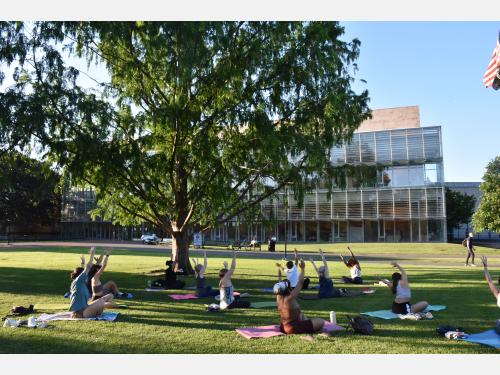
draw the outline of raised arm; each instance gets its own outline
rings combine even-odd
[[[394,267],[398,268],[402,276],[401,282],[402,286],[408,286],[409,284],[406,272],[397,262],[393,262],[390,264]]]
[[[347,262],[343,256],[344,255],[340,254],[341,261],[345,264],[346,267],[350,267],[349,266]]]
[[[392,289],[393,285],[393,283],[386,279],[379,279],[379,281],[383,282],[385,285],[391,289]]]
[[[111,253],[107,252],[104,255],[104,259],[102,263],[101,268],[97,271],[95,275],[96,275],[98,279],[101,276],[105,269],[107,265],[110,254]]]
[[[309,258],[310,261],[313,267],[318,275],[319,277],[319,271],[313,259],[314,258]]]
[[[208,269],[207,268],[207,263],[208,265],[207,261],[207,258],[206,251],[204,251],[204,270]]]
[[[103,258],[105,254],[104,250],[103,252],[96,261],[96,265],[101,265],[101,264],[103,260]]]
[[[93,264],[94,257],[95,255],[95,251],[96,251],[95,247],[91,247],[89,254],[89,260],[85,267],[84,271],[87,275],[88,274]]]
[[[355,261],[361,271],[361,267],[360,264],[358,260],[352,251],[349,246],[347,248],[349,251],[353,260]]]
[[[294,260],[295,266],[297,266],[299,261],[298,257],[298,253],[296,248],[294,248]]]
[[[487,282],[491,291],[496,299],[498,299],[498,295],[499,293],[498,289],[494,283],[488,270],[487,265],[487,260],[486,256],[481,256],[481,258],[484,268],[484,274]]]
[[[230,279],[233,274],[236,267],[236,253],[234,249],[232,251],[233,257],[230,268],[228,270],[224,276],[222,280],[226,280]],[[227,266],[227,263],[225,263],[225,266]]]
[[[305,264],[302,258],[299,262],[300,273],[298,282],[296,286],[291,292],[289,298],[296,299],[301,291],[303,286],[305,271]]]
[[[320,255],[321,255],[325,270],[324,272],[325,278],[330,278],[328,266],[325,256],[322,250],[320,249],[319,248]]]

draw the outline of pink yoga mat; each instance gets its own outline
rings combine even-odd
[[[252,327],[236,329],[236,332],[248,339],[257,338],[265,338],[283,335],[283,334],[280,330],[279,325],[268,325],[270,326]],[[322,332],[330,332],[341,331],[345,330],[345,328],[329,322],[326,322]]]
[[[168,296],[175,300],[186,300],[193,299],[197,299],[200,297],[198,297],[194,294],[169,294]]]

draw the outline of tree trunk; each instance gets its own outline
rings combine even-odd
[[[181,231],[172,231],[172,260],[176,262],[175,271],[181,269],[188,274],[195,274],[191,264],[189,257],[189,236],[187,230]]]

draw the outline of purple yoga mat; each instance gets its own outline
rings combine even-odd
[[[280,330],[279,325],[268,325],[270,326],[252,327],[236,329],[236,332],[248,339],[257,338],[265,338],[283,335],[283,334]],[[341,331],[345,330],[345,328],[329,322],[326,322],[322,332],[330,332]]]
[[[169,294],[168,296],[175,300],[186,300],[193,299],[197,299],[200,297],[198,297],[194,294]]]

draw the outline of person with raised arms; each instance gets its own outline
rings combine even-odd
[[[323,266],[317,267],[313,259],[311,257],[309,262],[311,262],[318,275],[319,279],[319,285],[318,298],[330,298],[343,296],[340,290],[334,287],[334,283],[330,276],[329,271],[328,265],[323,251],[319,249],[320,254],[323,262]]]
[[[276,296],[277,307],[280,315],[280,332],[287,334],[311,334],[322,331],[325,321],[320,318],[307,319],[301,311],[300,306],[297,301],[297,298],[302,289],[302,286],[304,281],[305,265],[304,260],[299,261],[300,274],[298,280],[297,286],[293,288],[289,280],[281,281],[281,269],[279,269],[278,274],[279,282],[274,285],[273,291]]]
[[[219,305],[221,310],[237,308],[248,308],[252,304],[248,301],[244,301],[240,300],[239,296],[234,296],[234,287],[231,278],[235,270],[236,266],[236,254],[233,248],[232,253],[233,254],[231,266],[229,269],[226,260],[224,263],[224,268],[219,271],[219,276],[220,280],[219,284],[220,292],[220,303]]]
[[[346,266],[350,272],[350,277],[344,276],[343,275],[342,279],[345,283],[362,284],[363,282],[361,275],[361,269],[360,264],[358,260],[353,253],[349,246],[347,248],[351,255],[351,257],[347,262],[341,253],[340,256],[341,260]]]
[[[406,315],[411,313],[413,314],[422,312],[428,307],[428,302],[422,301],[416,303],[412,305],[410,302],[411,298],[411,291],[406,271],[396,262],[390,264],[401,272],[394,272],[392,275],[392,281],[385,279],[380,280],[390,288],[395,297],[392,306],[392,313]],[[432,313],[426,313],[429,314],[428,318],[432,317]]]
[[[203,252],[204,258],[203,266],[200,262],[199,264],[194,257],[192,260],[194,264],[194,268],[196,283],[196,293],[195,293],[197,297],[204,297],[215,296],[219,294],[219,291],[213,290],[211,286],[206,284],[205,274],[207,266],[207,260],[206,251]]]
[[[132,297],[127,293],[121,292],[118,288],[117,284],[113,281],[109,281],[104,284],[102,284],[100,279],[103,273],[107,266],[108,261],[111,251],[107,250],[101,255],[97,261],[97,263],[92,266],[88,277],[89,279],[87,283],[90,287],[89,289],[92,295],[92,301],[96,300],[107,294],[111,293],[115,297],[121,298]],[[114,303],[109,305],[110,308],[116,306]]]
[[[280,264],[282,263],[277,262],[276,265],[280,270],[281,272],[285,272],[286,277],[290,282],[292,288],[295,288],[298,282],[299,274],[297,267],[299,259],[298,258],[298,253],[296,247],[294,250],[294,261],[287,261],[286,265],[286,269]],[[311,279],[307,278],[304,278],[302,289],[308,289],[309,284]]]
[[[113,301],[113,294],[107,294],[89,304],[88,301],[90,297],[90,293],[87,286],[88,276],[90,270],[92,266],[95,254],[95,247],[91,247],[89,255],[90,255],[89,260],[85,267],[77,267],[71,274],[72,283],[70,289],[70,305],[69,309],[72,313],[72,318],[86,318],[98,316],[102,313],[105,307],[106,303],[109,303]],[[84,264],[84,258],[82,255],[82,263]]]

